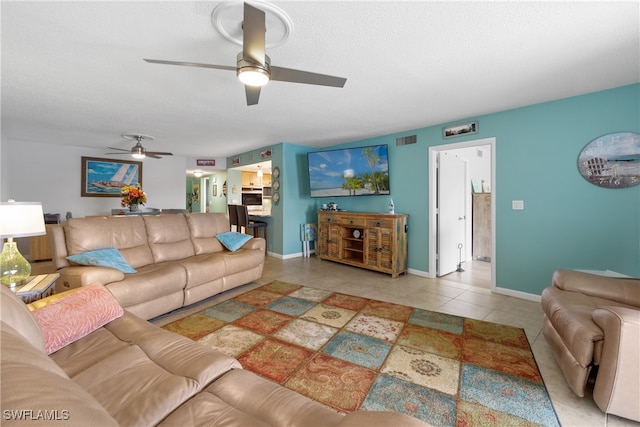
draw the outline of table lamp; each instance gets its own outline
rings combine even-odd
[[[22,283],[30,276],[31,270],[31,266],[27,260],[21,255],[13,238],[33,236],[46,234],[43,211],[41,203],[37,202],[17,202],[11,201],[0,203],[0,236],[9,238],[4,244],[2,252],[0,255],[0,283],[10,287],[14,287]]]

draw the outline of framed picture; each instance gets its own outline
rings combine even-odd
[[[233,164],[231,165],[239,165],[240,163],[240,159],[238,156],[237,158],[233,158],[231,163]]]
[[[120,197],[120,192],[121,188],[127,185],[138,185],[142,186],[142,162],[122,160],[117,160],[88,157],[82,157],[81,197]]]
[[[194,183],[192,186],[193,196],[193,200],[194,202],[198,202],[200,199],[200,184],[198,183]]]
[[[264,158],[270,158],[272,155],[272,150],[270,147],[269,149],[262,151],[261,152],[261,157]]]
[[[197,166],[215,166],[215,159],[198,159],[196,160]]]
[[[604,135],[591,141],[583,148],[578,157],[578,168],[581,175],[592,184],[604,188],[625,188],[640,185],[640,134],[631,132],[618,132]]]
[[[456,137],[465,135],[474,134],[478,132],[478,122],[476,121],[466,123],[452,126],[448,126],[443,128],[443,138],[449,138]]]

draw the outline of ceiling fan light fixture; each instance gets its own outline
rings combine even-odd
[[[203,172],[199,170],[197,170],[193,172],[194,177],[195,177],[199,178],[203,176]]]
[[[138,159],[144,159],[146,156],[145,151],[146,151],[141,145],[139,141],[132,149],[132,157]]]
[[[258,66],[249,66],[238,69],[237,75],[240,81],[244,84],[249,86],[260,87],[266,85],[270,80],[270,75],[267,70],[263,69]]]

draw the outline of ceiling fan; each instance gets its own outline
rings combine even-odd
[[[143,60],[150,63],[197,67],[236,71],[238,78],[245,86],[247,105],[257,105],[261,88],[271,80],[336,87],[344,87],[347,78],[338,77],[281,67],[271,66],[270,59],[265,52],[265,12],[244,2],[243,41],[243,50],[237,56],[237,67],[230,66],[149,59]]]
[[[163,156],[170,156],[174,154],[167,152],[158,152],[148,151],[142,146],[141,141],[144,140],[151,140],[155,139],[152,136],[140,134],[123,134],[122,137],[129,140],[133,140],[137,141],[136,145],[129,150],[111,147],[108,147],[109,149],[121,151],[116,153],[104,153],[107,155],[112,155],[131,154],[135,158],[140,159],[148,157],[159,159]]]

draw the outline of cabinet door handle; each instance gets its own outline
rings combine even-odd
[[[376,226],[379,227],[380,226],[380,222],[376,222]]]
[[[350,220],[350,224],[353,224],[353,220]]]

